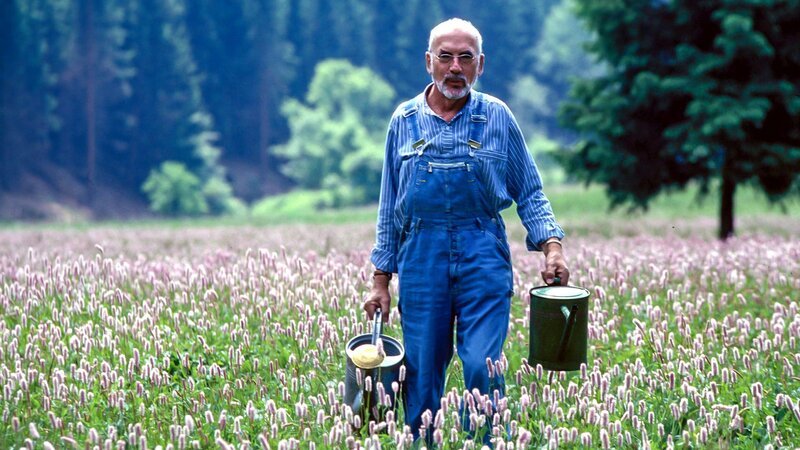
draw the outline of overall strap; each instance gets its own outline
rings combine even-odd
[[[413,141],[412,146],[413,149],[418,151],[421,156],[422,153],[422,147],[425,143],[425,141],[421,136],[419,122],[417,113],[419,108],[417,105],[416,99],[411,99],[403,104],[403,115],[405,118],[407,123],[408,129]]]
[[[487,117],[485,113],[485,108],[486,102],[482,93],[475,92],[476,98],[476,105],[472,111],[470,120],[469,137],[467,142],[470,148],[469,153],[473,157],[476,150],[481,148],[485,126],[487,122]]]

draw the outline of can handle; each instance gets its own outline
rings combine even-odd
[[[353,401],[352,410],[353,411],[358,411],[361,409],[361,405],[363,400],[363,390],[359,389]]]
[[[374,322],[372,335],[371,340],[371,345],[377,345],[378,338],[381,334],[382,330],[382,312],[380,308],[377,308],[374,313]]]
[[[557,361],[562,362],[564,359],[568,343],[571,336],[573,326],[575,322],[578,308],[577,304],[572,306],[571,310],[564,305],[561,306],[561,311],[564,316],[565,324],[560,343],[558,352]]]

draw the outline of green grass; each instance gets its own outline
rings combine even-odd
[[[663,235],[674,234],[684,237],[701,235],[706,236],[716,235],[719,225],[719,195],[717,191],[712,191],[702,198],[696,185],[685,190],[662,194],[652,199],[646,210],[632,210],[628,204],[612,209],[602,187],[596,185],[588,187],[571,185],[560,185],[546,190],[558,221],[570,236],[587,235],[599,235],[604,237],[637,235],[644,232]],[[737,234],[760,233],[788,235],[796,232],[800,223],[800,202],[796,197],[781,204],[771,204],[763,193],[751,187],[744,186],[737,189],[734,207],[734,226]],[[508,224],[518,222],[510,208],[505,214]]]
[[[609,201],[602,186],[595,185],[588,187],[572,185],[562,185],[545,190],[558,219],[570,220],[582,218],[613,217],[620,218],[643,217],[671,219],[704,217],[717,218],[719,214],[719,193],[713,190],[705,197],[698,197],[699,189],[694,186],[682,191],[661,194],[652,200],[647,210],[630,212],[627,204],[611,210]],[[785,210],[778,204],[771,204],[763,193],[750,187],[741,187],[736,191],[734,211],[736,217],[747,217],[769,215],[786,215],[790,217],[800,218],[800,202],[797,198],[787,201]]]
[[[59,228],[82,229],[120,226],[150,228],[218,227],[248,225],[261,226],[291,224],[332,224],[371,223],[375,221],[377,213],[377,205],[339,208],[331,208],[320,206],[332,202],[326,195],[307,191],[296,191],[287,194],[271,197],[252,205],[250,214],[241,217],[164,218],[93,222],[83,221],[64,223],[45,222],[27,223],[0,222],[0,229],[38,228],[45,229]],[[544,188],[559,222],[570,224],[584,224],[590,221],[632,220],[651,219],[663,220],[704,218],[716,221],[719,215],[719,200],[717,191],[711,191],[706,197],[698,197],[698,188],[693,186],[685,190],[662,194],[652,200],[647,210],[629,211],[627,204],[610,210],[610,202],[601,186],[595,185],[588,187],[582,185],[565,184]],[[763,193],[751,187],[739,187],[735,195],[735,219],[763,217],[786,218],[792,220],[800,219],[800,199],[794,198],[788,200],[783,204],[771,204]],[[503,213],[510,221],[514,221],[514,208],[510,208]]]

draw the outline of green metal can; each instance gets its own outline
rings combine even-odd
[[[562,371],[579,370],[581,365],[587,362],[589,291],[583,288],[568,286],[541,286],[530,289],[530,316],[529,355],[528,362],[532,367],[540,363],[544,369]]]

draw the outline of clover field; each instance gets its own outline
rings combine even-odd
[[[373,224],[164,227],[160,226],[0,229],[0,448],[98,448],[102,449],[267,448],[274,449],[411,448],[411,434],[402,421],[402,404],[375,421],[343,404],[346,342],[370,329],[360,305],[368,291]],[[585,370],[558,373],[527,365],[529,289],[540,284],[541,254],[525,252],[520,228],[510,224],[516,291],[504,357],[491,368],[505,375],[508,393],[491,416],[481,413],[492,398],[464,392],[457,357],[452,364],[440,415],[429,417],[431,438],[440,449],[482,448],[459,421],[459,409],[465,410],[472,425],[489,425],[496,449],[545,448],[786,448],[800,445],[800,225],[796,220],[772,220],[768,234],[755,224],[724,244],[715,240],[709,222],[618,224],[602,233],[582,232],[564,241],[573,284],[590,289],[589,356]],[[398,312],[394,309],[384,333],[401,338]],[[403,386],[372,386],[378,399]]]

